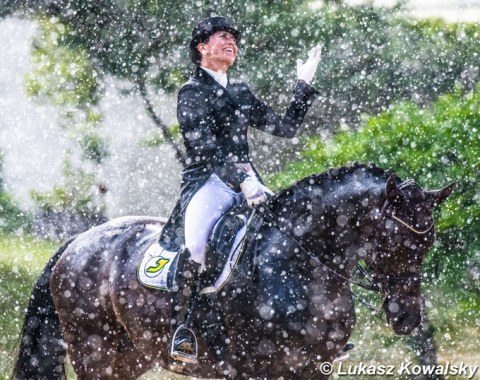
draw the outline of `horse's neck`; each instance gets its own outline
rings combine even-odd
[[[382,194],[384,180],[367,174],[362,178],[345,176],[335,183],[322,182],[317,184],[313,183],[309,185],[302,184],[296,188],[292,188],[280,197],[276,205],[277,213],[282,221],[288,234],[294,238],[301,247],[299,254],[304,255],[307,251],[321,262],[343,275],[348,276],[362,254],[363,244],[368,226],[364,223],[368,216],[374,210],[379,209],[383,201]]]

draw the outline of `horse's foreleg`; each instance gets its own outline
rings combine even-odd
[[[154,364],[152,360],[144,355],[135,348],[132,342],[125,333],[121,338],[117,351],[113,358],[112,365],[112,370],[114,375],[114,379],[130,380],[137,379],[138,377],[152,368]]]

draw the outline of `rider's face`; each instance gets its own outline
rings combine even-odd
[[[235,38],[231,33],[224,31],[217,31],[210,36],[207,42],[198,44],[197,48],[202,55],[201,66],[209,68],[218,71],[226,72],[227,69],[235,62],[238,52],[237,44]]]

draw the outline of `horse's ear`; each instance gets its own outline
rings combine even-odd
[[[431,202],[433,207],[440,205],[443,202],[450,196],[453,190],[456,185],[456,182],[452,182],[452,183],[443,188],[439,190],[435,190],[427,191],[426,192],[428,198]]]
[[[394,176],[390,176],[387,180],[385,188],[385,191],[386,197],[389,203],[398,203],[401,198],[401,190],[397,187]]]

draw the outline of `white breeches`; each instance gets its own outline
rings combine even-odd
[[[235,203],[241,204],[243,195],[241,192],[237,193],[226,185],[216,174],[212,174],[206,182],[195,194],[189,203],[186,210],[185,217],[185,244],[191,254],[192,259],[196,262],[205,265],[205,252],[210,232],[215,224],[221,216],[225,214]]]

